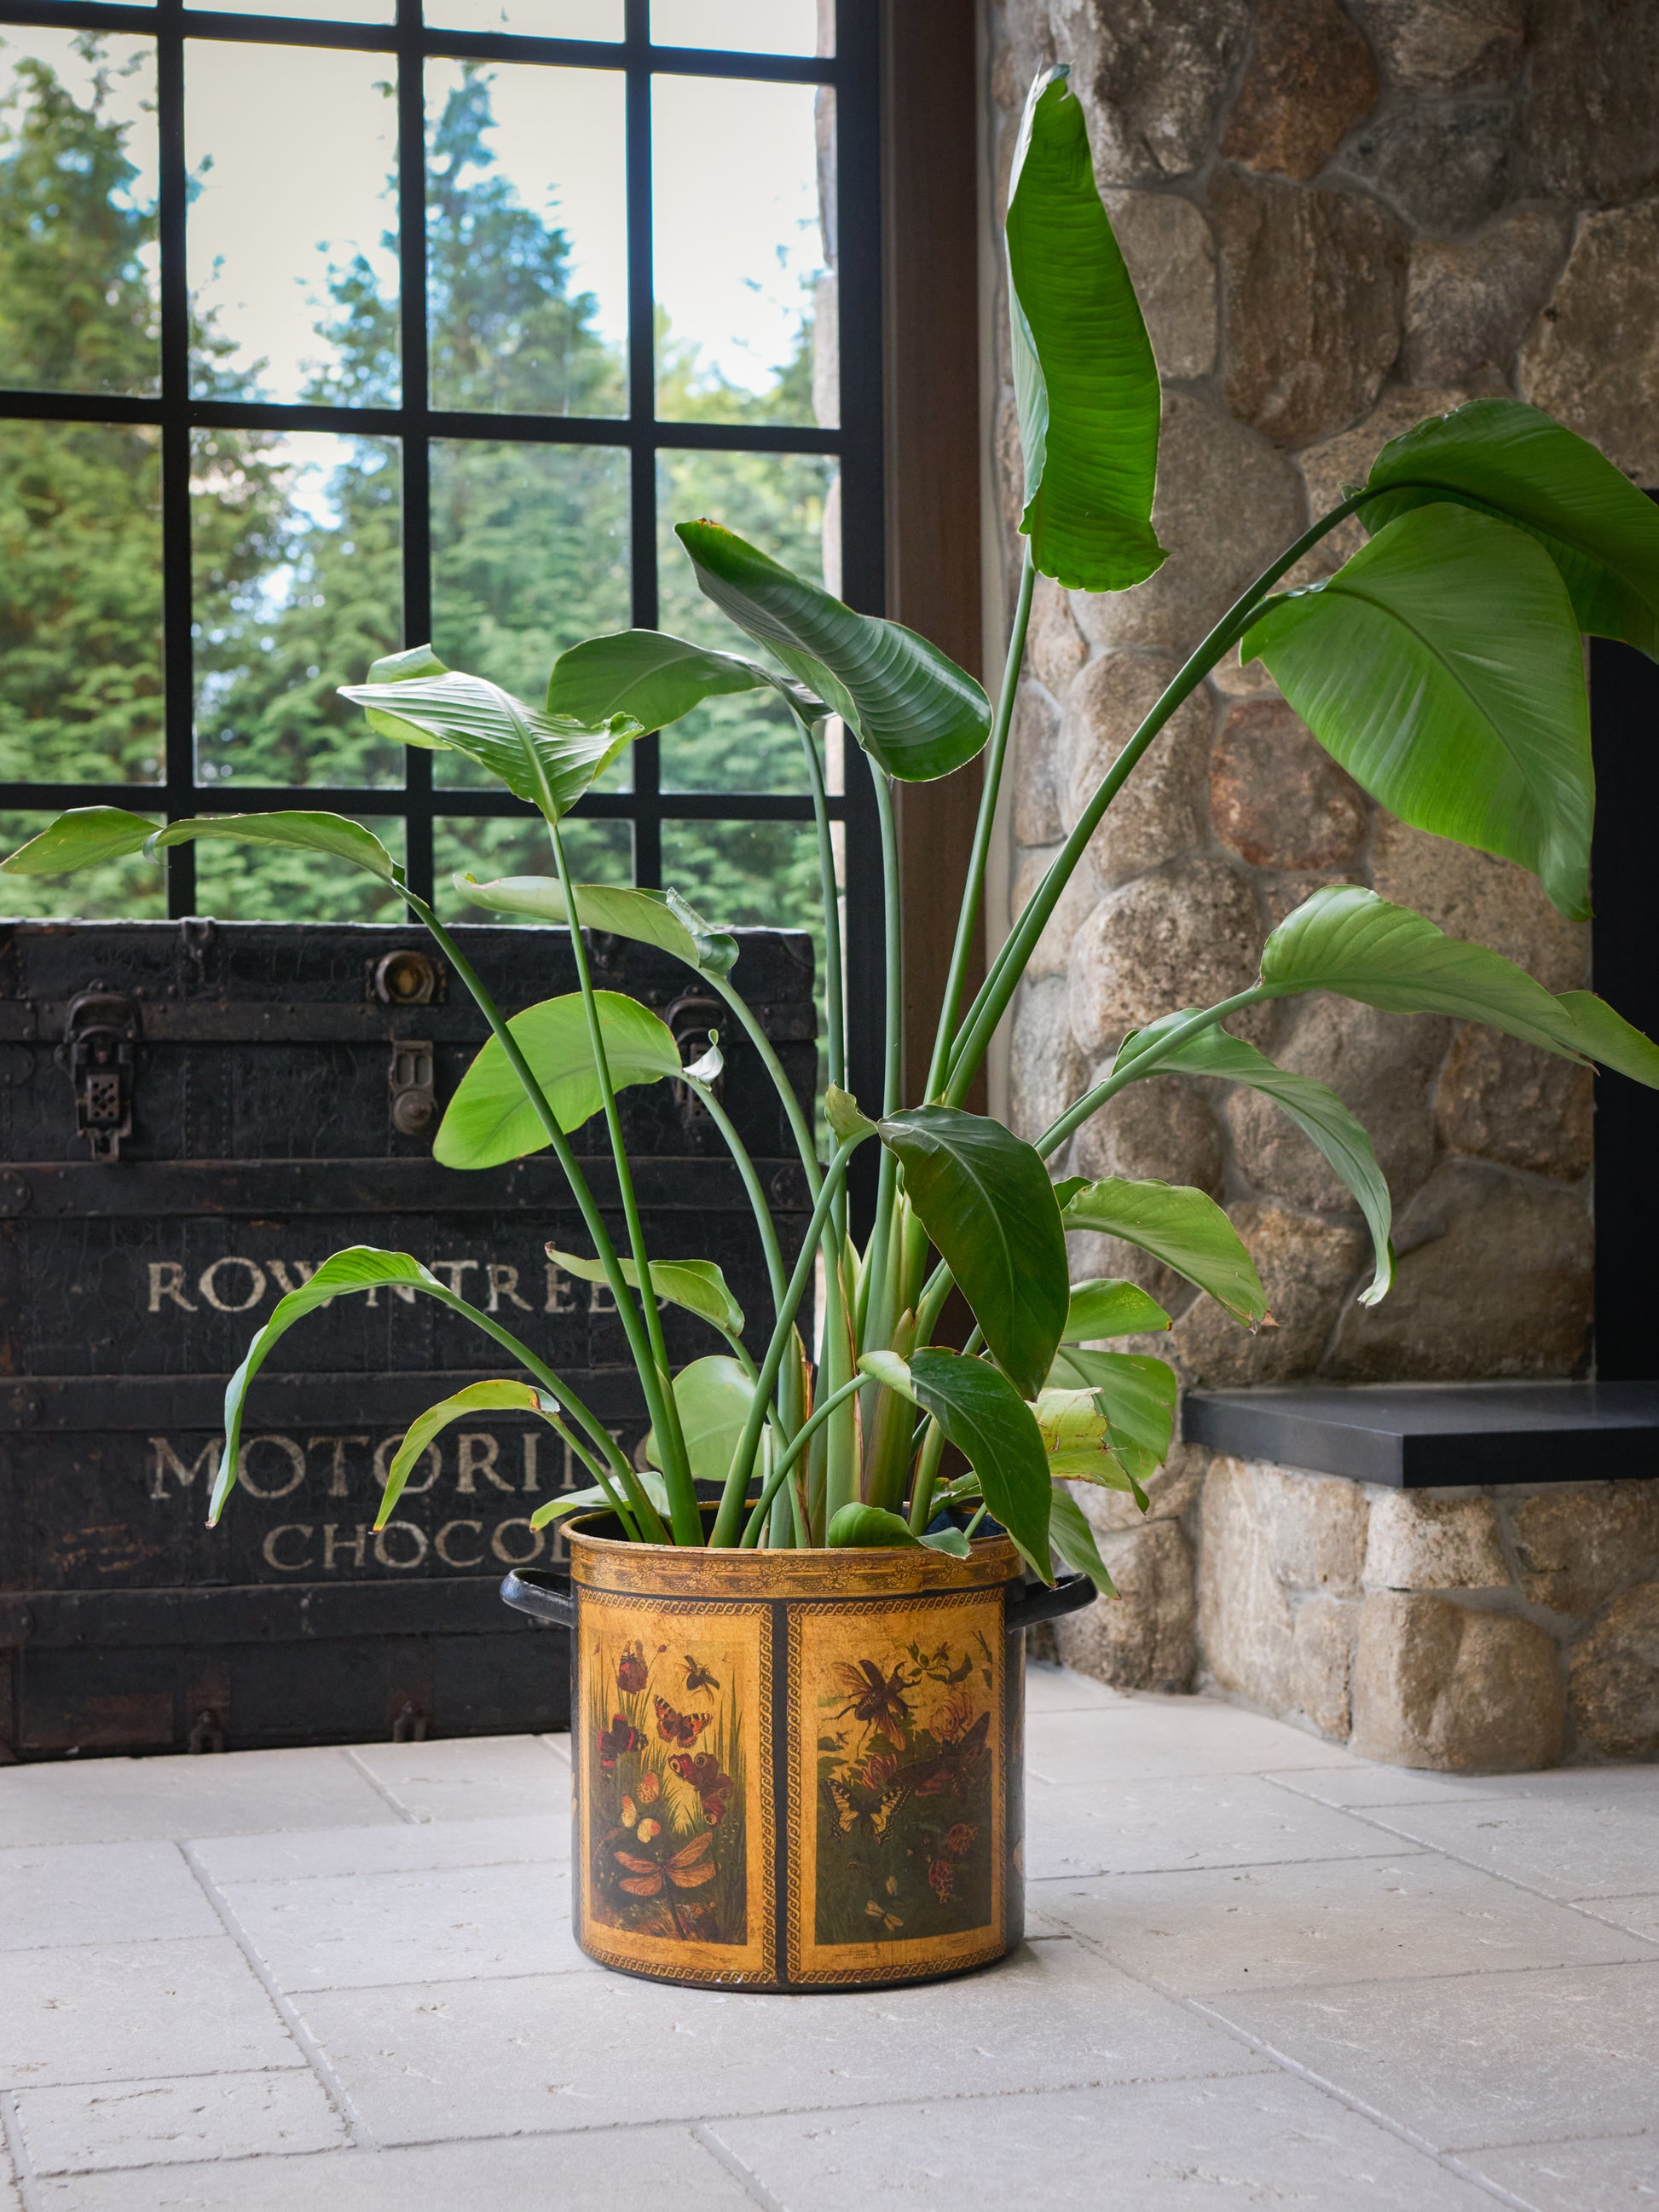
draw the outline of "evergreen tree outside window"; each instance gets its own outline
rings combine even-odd
[[[564,646],[631,621],[742,647],[695,587],[671,525],[707,514],[873,610],[882,599],[874,0],[317,0],[272,15],[70,0],[0,0],[0,834],[18,843],[61,806],[102,800],[169,817],[312,801],[370,823],[457,920],[478,916],[446,890],[452,870],[544,870],[536,818],[448,757],[385,745],[336,693],[382,653],[430,637],[442,657],[536,697]],[[579,809],[570,838],[585,875],[678,886],[714,918],[815,927],[816,867],[807,786],[792,732],[747,697],[720,701],[630,757]],[[167,877],[130,861],[75,880],[74,908],[84,915],[398,921],[398,903],[301,855],[213,842],[171,853]],[[871,810],[857,778],[843,791],[833,732],[829,758],[845,857],[850,986],[877,1023],[878,902],[863,897]],[[62,885],[17,878],[3,902],[11,914],[63,912]]]

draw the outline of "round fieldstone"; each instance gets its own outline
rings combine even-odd
[[[1465,230],[1496,214],[1510,195],[1517,128],[1515,103],[1508,97],[1486,95],[1397,107],[1358,131],[1345,149],[1339,166],[1389,203],[1414,228],[1438,234]]]
[[[1021,988],[1016,1008],[1010,1048],[1010,1122],[1017,1133],[1030,1139],[1040,1135],[1081,1094],[1085,1068],[1071,1031],[1067,1013],[1067,988],[1063,977],[1037,980]]]
[[[1060,723],[1059,711],[1048,693],[1037,684],[1028,682],[1018,687],[1011,733],[1014,842],[1019,847],[1034,847],[1057,843],[1064,836],[1054,789],[1055,750]]]
[[[1249,0],[1051,0],[1048,15],[1057,58],[1072,64],[1072,83],[1087,112],[1097,176],[1102,185],[1129,184],[1188,173],[1201,166],[1209,150],[1219,109],[1245,42],[1249,15]]]
[[[1659,198],[1582,218],[1565,270],[1520,354],[1521,394],[1599,447],[1617,465],[1644,486],[1659,483]]]
[[[1365,39],[1333,0],[1261,0],[1255,11],[1251,55],[1223,139],[1222,154],[1252,168],[1306,180],[1323,167],[1346,134],[1369,114],[1379,91],[1376,70]]]
[[[1516,1614],[1472,1610],[1441,1595],[1388,1591],[1370,1595],[1362,1607],[1354,1665],[1352,1749],[1364,1758],[1446,1771],[1524,1771],[1553,1765],[1560,1758],[1565,1720],[1557,1646],[1543,1629]]]
[[[1075,1171],[1097,1180],[1114,1176],[1133,1181],[1154,1179],[1198,1188],[1217,1200],[1222,1194],[1224,1168],[1221,1134],[1211,1102],[1215,1088],[1178,1076],[1155,1076],[1131,1084],[1078,1130],[1073,1157]]]
[[[1633,1586],[1614,1601],[1593,1632],[1571,1653],[1570,1681],[1574,1716],[1581,1734],[1604,1758],[1650,1760],[1659,1755],[1659,1581]]]
[[[1650,1577],[1659,1567],[1659,1483],[1640,1480],[1553,1486],[1522,1501],[1514,1507],[1515,1542],[1523,1593],[1529,1602],[1568,1616],[1588,1616],[1635,1577]]]
[[[1107,191],[1104,202],[1139,300],[1160,373],[1165,379],[1191,379],[1206,375],[1214,365],[1218,331],[1215,249],[1210,228],[1198,207],[1176,192]]]
[[[1246,884],[1224,863],[1207,857],[1190,857],[1109,894],[1079,932],[1072,950],[1069,987],[1072,1027],[1079,1046],[1094,1060],[1115,1051],[1124,1034],[1182,1006],[1212,1004],[1247,988],[1256,974],[1261,935],[1254,901]]]
[[[1369,34],[1385,73],[1393,85],[1417,91],[1447,91],[1508,78],[1520,64],[1526,25],[1525,0],[1355,0],[1355,12]]]
[[[1347,1740],[1352,1726],[1352,1673],[1354,1646],[1361,1607],[1351,1601],[1315,1595],[1305,1600],[1295,1612],[1291,1689],[1295,1707],[1319,1732],[1340,1742]]]
[[[1024,974],[1032,980],[1066,973],[1072,945],[1078,931],[1098,902],[1101,890],[1086,853],[1066,884],[1030,956]],[[1048,871],[1058,848],[1021,853],[1011,893],[1011,914],[1018,920]]]
[[[1283,1382],[1315,1372],[1369,1246],[1365,1237],[1343,1224],[1315,1219],[1252,1200],[1229,1207],[1235,1227],[1255,1261],[1268,1298],[1273,1323],[1252,1335],[1207,1296],[1195,1300],[1176,1322],[1172,1342],[1184,1381],[1194,1386],[1227,1388]]]
[[[1055,1642],[1060,1662],[1121,1689],[1176,1693],[1190,1688],[1195,1663],[1195,1595],[1193,1549],[1177,1521],[1162,1518],[1146,1526],[1098,1534],[1097,1544],[1117,1593],[1055,1623]]]
[[[1049,578],[1039,577],[1036,581],[1027,636],[1026,662],[1031,672],[1056,699],[1060,698],[1088,658],[1088,645],[1073,618],[1067,593]]]
[[[1581,988],[1589,981],[1589,926],[1569,921],[1551,904],[1536,878],[1517,865],[1417,830],[1388,815],[1380,815],[1371,851],[1372,885],[1382,896],[1424,915],[1451,936],[1479,942],[1520,965],[1553,993]]]
[[[1408,240],[1400,224],[1372,199],[1339,191],[1311,190],[1224,171],[1212,187],[1215,223],[1225,280],[1227,356],[1224,382],[1228,401],[1237,416],[1282,446],[1302,447],[1329,435],[1369,410],[1400,349]]]
[[[1659,84],[1659,12],[1650,0],[1538,0],[1534,10],[1523,125],[1526,146],[1547,188],[1571,200],[1607,203],[1630,200],[1659,189],[1659,131],[1655,128],[1656,86]]]
[[[1091,840],[1090,856],[1103,887],[1120,884],[1196,847],[1204,836],[1206,773],[1213,735],[1213,696],[1202,685],[1171,716],[1127,778]],[[1056,785],[1060,816],[1067,834],[1074,828],[1109,771],[1180,668],[1179,660],[1160,653],[1111,651],[1091,662],[1066,692],[1059,735]]]
[[[1472,395],[1466,390],[1395,387],[1385,392],[1368,417],[1354,428],[1302,452],[1297,460],[1306,486],[1310,515],[1315,520],[1340,505],[1348,488],[1364,483],[1377,454],[1387,443],[1424,420],[1449,412]],[[1368,536],[1359,518],[1352,515],[1331,530],[1286,580],[1297,586],[1332,573],[1365,543]]]
[[[1441,1141],[1453,1152],[1566,1181],[1587,1174],[1593,1162],[1594,1079],[1590,1070],[1487,1028],[1469,1024],[1458,1030],[1441,1075],[1437,1098],[1437,1121]]]
[[[1405,1590],[1508,1588],[1510,1580],[1492,1504],[1485,1497],[1451,1498],[1402,1491],[1383,1491],[1374,1498],[1363,1572],[1366,1589]]]
[[[1571,221],[1565,208],[1534,205],[1516,210],[1469,240],[1418,240],[1413,246],[1407,279],[1403,368],[1408,378],[1419,384],[1449,383],[1489,369],[1507,371],[1534,317],[1549,296],[1567,251]]]
[[[1281,698],[1263,697],[1238,702],[1229,708],[1211,761],[1209,781],[1211,821],[1217,836],[1251,865],[1297,872],[1339,866],[1352,860],[1364,839],[1370,814],[1365,795]]]

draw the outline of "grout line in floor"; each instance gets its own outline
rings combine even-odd
[[[0,2091],[0,2137],[3,2138],[15,2179],[19,2198],[26,2212],[41,2212],[39,2196],[34,2188],[34,2172],[27,2156],[15,2104],[15,2090]]]
[[[432,1825],[430,1816],[424,1821],[403,1804],[362,1760],[355,1747],[343,1747],[343,1756],[356,1772],[397,1815],[399,1821],[406,1825]]]
[[[762,2212],[787,2212],[787,2209],[761,2182],[758,2177],[715,2132],[714,2125],[704,2121],[692,2125],[690,2135],[715,2161],[733,2178]]]

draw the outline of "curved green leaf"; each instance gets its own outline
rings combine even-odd
[[[1280,1069],[1250,1045],[1213,1026],[1194,1034],[1172,1052],[1165,1051],[1146,1074],[1183,1073],[1242,1084],[1270,1097],[1310,1139],[1354,1197],[1371,1233],[1376,1264],[1373,1282],[1361,1296],[1361,1303],[1375,1304],[1386,1294],[1394,1279],[1390,1194],[1365,1129],[1331,1090],[1311,1077]],[[1158,1049],[1170,1030],[1192,1017],[1188,1010],[1169,1016],[1127,1038],[1117,1054],[1113,1073],[1133,1069],[1136,1061]]]
[[[824,1109],[826,1121],[833,1133],[840,1139],[855,1136],[862,1139],[878,1132],[878,1125],[863,1113],[854,1096],[831,1082],[827,1085]]]
[[[830,1521],[825,1533],[825,1545],[830,1547],[881,1548],[896,1547],[921,1547],[921,1542],[899,1515],[860,1503],[850,1503],[840,1507]]]
[[[919,1404],[907,1361],[898,1354],[888,1350],[878,1349],[860,1356],[857,1363],[861,1371],[914,1404]]]
[[[713,651],[658,630],[632,629],[586,641],[566,651],[555,663],[547,696],[547,710],[596,727],[619,714],[638,723],[642,732],[653,732],[679,719],[709,697],[763,689],[781,690],[799,714],[811,722],[828,712],[823,702],[807,690],[741,657]]]
[[[1592,993],[1552,994],[1522,969],[1486,947],[1448,937],[1427,919],[1360,887],[1337,885],[1318,890],[1280,924],[1263,946],[1261,989],[1273,997],[1323,988],[1392,1012],[1434,1012],[1483,1023],[1565,1056],[1597,1060],[1650,1087],[1659,1088],[1659,1048]]]
[[[1022,520],[1037,571],[1068,586],[1102,592],[1127,589],[1151,576],[1166,558],[1150,523],[1157,470],[1161,396],[1157,366],[1132,283],[1097,187],[1084,113],[1060,68],[1035,80],[1028,98],[1013,162],[1006,228],[1014,378],[1025,465],[1026,507]]]
[[[649,1265],[653,1288],[657,1297],[696,1314],[729,1337],[741,1337],[745,1318],[717,1264],[705,1261],[652,1261]],[[568,1274],[592,1284],[607,1280],[602,1263],[562,1251],[550,1243],[544,1249],[549,1257]],[[631,1257],[622,1256],[619,1262],[625,1281],[637,1289],[639,1283],[639,1267]]]
[[[1034,1571],[1048,1582],[1054,1578],[1047,1541],[1052,1487],[1042,1437],[1031,1408],[1003,1374],[988,1364],[937,1346],[917,1350],[908,1365],[915,1401],[935,1419],[946,1439],[963,1453],[977,1475],[984,1500]]]
[[[1059,1211],[1041,1155],[994,1120],[941,1105],[902,1110],[878,1125],[882,1140],[896,1156],[903,1170],[905,1194],[975,1315],[992,1353],[1024,1397],[1036,1394],[1065,1327],[1069,1301],[1068,1267]]]
[[[1164,1361],[1150,1356],[1103,1352],[1066,1346],[1058,1354],[1049,1377],[1052,1389],[1092,1390],[1108,1423],[1107,1443],[1131,1476],[1131,1486],[1139,1499],[1142,1495],[1138,1485],[1151,1478],[1167,1457],[1172,1441],[1178,1386],[1174,1370]]]
[[[449,1103],[434,1143],[433,1157],[444,1166],[470,1170],[495,1166],[545,1148],[550,1138],[497,1038],[492,1036],[470,1066]],[[603,1106],[603,1091],[593,1062],[581,996],[574,992],[534,1006],[513,1018],[507,1025],[539,1083],[562,1131],[577,1129]],[[680,1054],[671,1032],[653,1012],[624,994],[595,992],[609,1072],[614,1090],[681,1074]]]
[[[561,1493],[536,1508],[529,1516],[532,1527],[540,1528],[574,1512],[589,1511],[604,1512],[613,1510],[612,1498],[600,1486],[596,1485]],[[635,1468],[634,1479],[639,1483],[660,1516],[667,1521],[672,1515],[665,1482],[655,1468]],[[619,1482],[614,1486],[620,1491],[623,1486]]]
[[[364,707],[371,727],[386,738],[425,750],[458,750],[483,766],[516,796],[538,807],[550,821],[561,818],[604,770],[642,732],[632,721],[621,718],[596,730],[568,716],[547,714],[483,678],[444,669],[426,647],[418,647],[391,662],[416,661],[414,672],[393,679],[340,688],[340,696]]]
[[[1115,1597],[1117,1594],[1110,1576],[1099,1553],[1094,1531],[1078,1501],[1056,1483],[1054,1489],[1050,1511],[1050,1536],[1053,1548],[1072,1571],[1088,1575],[1103,1595]]]
[[[744,1428],[754,1387],[741,1365],[731,1356],[714,1355],[691,1363],[674,1376],[672,1383],[693,1479],[701,1481],[724,1484]],[[654,1429],[645,1438],[644,1455],[653,1466],[659,1465]]]
[[[203,839],[215,839],[312,851],[343,860],[387,883],[398,883],[401,872],[388,850],[375,836],[356,822],[331,812],[283,811],[195,817],[174,823],[154,834],[146,848],[152,857],[168,848]]]
[[[1536,538],[1558,565],[1570,593],[1580,630],[1620,640],[1659,659],[1659,507],[1595,447],[1535,407],[1508,398],[1480,398],[1419,424],[1384,447],[1370,471],[1365,487],[1407,486],[1361,508],[1361,516],[1373,531],[1437,496],[1436,486],[1452,488]]]
[[[367,1247],[352,1247],[329,1256],[304,1285],[284,1295],[254,1338],[228,1385],[224,1401],[225,1446],[208,1514],[210,1525],[216,1524],[235,1480],[241,1426],[248,1388],[277,1341],[304,1315],[331,1302],[334,1297],[383,1285],[404,1285],[437,1297],[442,1303],[463,1304],[420,1262],[408,1255]]]
[[[1588,874],[1594,800],[1588,701],[1578,627],[1560,572],[1542,548],[1522,531],[1466,508],[1443,504],[1419,508],[1388,525],[1328,580],[1270,601],[1240,643],[1243,659],[1261,658],[1291,705],[1331,754],[1378,800],[1413,827],[1517,861],[1537,874],[1556,907],[1573,920],[1589,917]]]
[[[1083,1185],[1070,1195],[1061,1211],[1067,1229],[1091,1230],[1115,1236],[1145,1250],[1213,1297],[1233,1318],[1254,1330],[1267,1319],[1267,1300],[1255,1265],[1225,1213],[1207,1194],[1192,1187],[1113,1177]]]
[[[69,872],[140,851],[161,825],[121,809],[106,806],[90,806],[69,810],[0,863],[0,868],[20,874],[52,875]]]
[[[845,720],[862,745],[890,775],[904,781],[928,781],[947,775],[981,751],[990,733],[991,709],[982,688],[930,642],[897,623],[856,613],[822,588],[797,577],[738,536],[710,522],[698,521],[676,526],[703,592],[739,629],[767,647]]]
[[[1168,1329],[1171,1318],[1159,1304],[1135,1284],[1115,1279],[1098,1279],[1073,1285],[1061,1342],[1079,1343],[1107,1337]]]
[[[739,954],[736,939],[704,921],[677,891],[579,884],[573,887],[580,926],[656,946],[711,977],[727,975]],[[568,915],[562,887],[556,877],[536,876],[511,877],[482,883],[469,872],[456,872],[452,878],[455,890],[473,903],[492,911],[518,915],[547,924],[568,926]]]
[[[502,1379],[493,1379],[472,1384],[427,1408],[408,1429],[392,1462],[374,1528],[383,1529],[403,1492],[410,1473],[434,1438],[453,1422],[474,1413],[507,1409],[543,1412],[543,1394],[526,1383]]]

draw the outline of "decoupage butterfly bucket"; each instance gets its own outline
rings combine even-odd
[[[1082,1577],[1029,1589],[1006,1538],[976,1540],[965,1560],[929,1550],[710,1551],[619,1541],[607,1516],[570,1525],[570,1570],[510,1574],[501,1586],[507,1604],[572,1632],[573,1917],[579,1947],[600,1964],[675,1984],[798,1990],[891,1985],[966,1972],[1000,1958],[1023,1934],[1024,1628],[1091,1601],[1094,1586]]]

